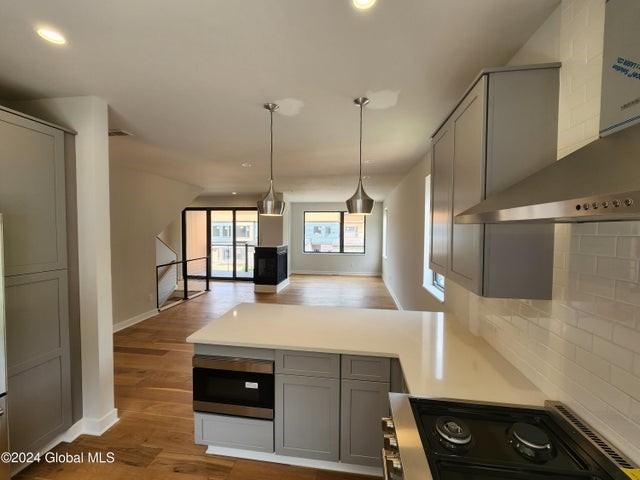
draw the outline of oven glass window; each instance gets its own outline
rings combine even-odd
[[[274,376],[269,374],[230,371],[201,368],[193,368],[194,382],[194,401],[209,402],[272,409],[274,402]]]

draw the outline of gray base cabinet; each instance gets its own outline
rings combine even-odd
[[[275,450],[277,454],[331,461],[339,461],[340,394],[340,379],[277,374],[275,382]]]
[[[273,421],[194,412],[195,424],[195,444],[209,445],[270,453],[274,451],[273,434]]]
[[[341,462],[371,466],[381,466],[380,452],[383,446],[383,439],[380,429],[380,419],[389,415],[389,383],[354,380],[341,380],[341,428],[340,437],[341,443],[340,454]]]

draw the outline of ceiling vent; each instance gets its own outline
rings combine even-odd
[[[133,134],[124,130],[120,129],[111,129],[107,132],[110,137],[124,136],[132,136]]]

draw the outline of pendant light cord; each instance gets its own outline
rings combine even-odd
[[[274,110],[270,109],[270,180],[272,184],[273,182],[273,111]]]
[[[360,108],[360,144],[359,149],[360,147],[359,162],[359,177],[360,183],[362,180],[362,155],[363,133],[363,106],[361,103]]]

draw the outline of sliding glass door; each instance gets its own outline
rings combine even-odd
[[[255,247],[258,241],[258,215],[257,211],[235,211],[235,270],[237,278],[245,278],[252,279],[254,275],[254,257]]]
[[[258,240],[258,215],[257,210],[250,208],[189,208],[184,211],[185,219],[185,227],[183,233],[188,254],[193,250],[192,245],[209,245],[209,265],[208,274],[211,279],[227,279],[252,280],[254,273],[254,253]],[[195,276],[203,277],[205,273],[197,274],[193,272]],[[196,219],[198,220],[198,228],[194,228]],[[206,217],[204,228],[200,227]]]
[[[234,249],[233,220],[234,210],[213,210],[210,214],[211,244],[210,243],[211,263],[211,269],[210,276],[214,278],[234,278],[234,260],[233,255]]]

